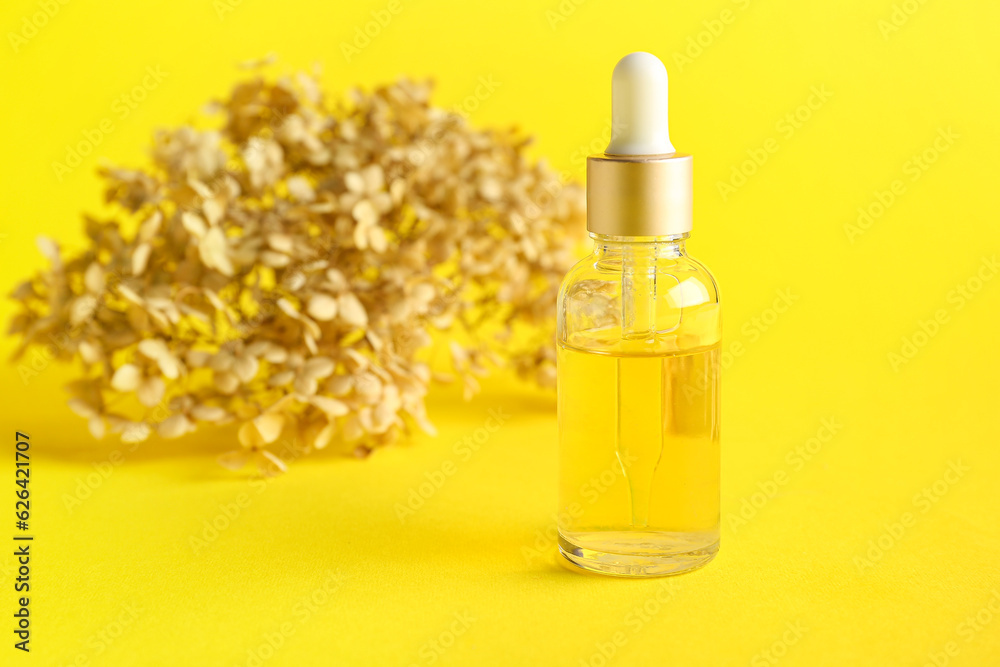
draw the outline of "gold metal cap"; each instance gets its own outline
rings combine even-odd
[[[693,159],[689,154],[674,153],[659,155],[613,155],[604,153],[587,157],[587,229],[592,233],[615,236],[663,236],[687,233],[692,229]]]

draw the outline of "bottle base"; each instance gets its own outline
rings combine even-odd
[[[715,557],[719,548],[718,538],[709,544],[695,545],[691,539],[671,539],[671,533],[659,533],[653,540],[648,533],[639,542],[634,534],[623,540],[615,540],[613,535],[603,535],[599,545],[588,539],[575,542],[560,532],[558,543],[560,554],[573,565],[588,572],[612,576],[636,578],[668,576],[691,571],[705,565]],[[586,547],[582,542],[591,544]]]

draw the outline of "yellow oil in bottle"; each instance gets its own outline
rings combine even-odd
[[[718,550],[720,481],[719,410],[719,344],[668,353],[649,354],[641,342],[620,341],[605,350],[591,338],[576,340],[572,337],[558,347],[560,459],[560,548],[566,557],[585,569],[627,576],[647,576],[688,570],[708,562]]]
[[[637,52],[623,56],[612,72],[612,121],[617,129],[604,153],[587,157],[587,226],[595,248],[568,272],[560,288],[557,311],[560,466],[559,550],[568,561],[591,572],[637,577],[679,573],[707,563],[718,552],[720,447],[719,434],[719,382],[722,327],[719,288],[708,268],[687,254],[686,243],[692,229],[693,156],[676,150],[669,137],[667,72],[662,62],[651,53]]]

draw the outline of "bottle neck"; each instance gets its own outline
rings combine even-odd
[[[590,233],[595,243],[594,254],[598,257],[598,261],[615,262],[630,259],[642,259],[653,260],[679,258],[686,255],[685,241],[691,234],[687,233],[668,236],[652,236],[648,237],[626,236],[615,236]]]

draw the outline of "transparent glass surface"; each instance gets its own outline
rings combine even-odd
[[[559,547],[564,557],[583,569],[620,576],[654,576],[681,572],[707,563],[718,550],[720,461],[719,442],[719,355],[721,324],[718,289],[708,269],[686,254],[683,237],[628,240],[597,236],[594,252],[571,269],[561,288],[558,306],[559,451]]]

